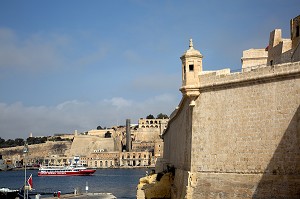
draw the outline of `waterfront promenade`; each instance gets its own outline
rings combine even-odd
[[[78,195],[70,194],[64,194],[60,196],[61,199],[65,198],[68,199],[114,199],[118,198],[111,193],[85,193],[83,194],[76,194]],[[41,197],[44,199],[56,199],[59,197],[53,197],[54,196],[50,197]]]

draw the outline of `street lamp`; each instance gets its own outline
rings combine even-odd
[[[26,163],[27,165],[26,158],[27,153],[28,155],[29,149],[28,151],[28,146],[27,142],[25,142],[23,150],[24,158],[24,163],[25,167],[24,172],[25,172],[24,183],[24,199],[27,199],[28,193],[27,196],[25,195],[26,191],[25,193],[26,189]]]

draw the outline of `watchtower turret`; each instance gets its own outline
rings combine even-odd
[[[189,48],[180,58],[182,62],[182,86],[180,89],[183,95],[184,95],[191,98],[193,103],[193,100],[199,96],[199,75],[201,71],[202,73],[202,59],[203,57],[201,53],[193,47],[193,43],[192,39],[190,39],[189,46]]]

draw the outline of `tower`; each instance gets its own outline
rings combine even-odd
[[[203,57],[201,53],[193,47],[193,43],[192,39],[190,39],[189,44],[189,48],[180,58],[182,62],[182,86],[180,89],[183,95],[189,97],[191,100],[191,104],[189,105],[193,106],[195,102],[194,101],[199,95],[199,75],[201,71],[202,73],[202,59]]]
[[[126,119],[126,150],[127,152],[131,151],[131,142],[132,142],[131,138],[130,123],[130,119]]]
[[[291,31],[292,49],[293,53],[292,51],[291,61],[294,62],[300,61],[300,15],[291,20],[291,24],[290,27]]]
[[[300,15],[290,20],[290,29],[292,44],[292,48],[294,49],[299,45],[300,41]]]

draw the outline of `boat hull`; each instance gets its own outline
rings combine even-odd
[[[87,170],[73,171],[40,171],[38,172],[38,176],[85,176],[92,175],[94,174],[96,170],[92,169],[85,169]]]

